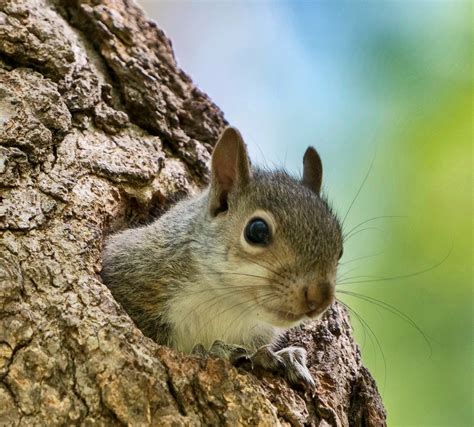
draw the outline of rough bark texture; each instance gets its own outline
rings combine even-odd
[[[309,352],[309,362],[318,387],[314,395],[290,388],[281,378],[238,370],[223,360],[191,357],[158,345],[142,335],[99,279],[103,237],[116,229],[148,220],[161,212],[180,195],[193,192],[207,181],[210,151],[225,123],[222,113],[176,65],[170,41],[130,0],[13,0],[0,2],[0,425],[220,425],[302,425],[333,426],[385,425],[385,414],[375,383],[361,363],[359,351],[352,338],[347,313],[336,305],[318,325],[312,324],[288,334],[288,341],[305,346]]]

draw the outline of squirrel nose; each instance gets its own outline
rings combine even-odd
[[[304,298],[305,304],[309,312],[317,312],[313,314],[318,314],[324,311],[332,302],[334,294],[333,287],[329,282],[321,282],[313,284],[304,287]]]

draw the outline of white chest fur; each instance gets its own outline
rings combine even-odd
[[[186,352],[190,352],[196,344],[201,344],[208,350],[215,340],[221,340],[226,343],[241,345],[247,347],[253,347],[256,341],[270,343],[277,333],[276,329],[262,321],[258,309],[250,298],[241,295],[237,296],[232,290],[209,289],[195,284],[178,297],[169,302],[168,319],[172,326],[171,339],[174,347]]]

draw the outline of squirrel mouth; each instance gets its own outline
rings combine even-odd
[[[315,317],[322,313],[325,310],[317,309],[297,314],[292,312],[281,310],[275,309],[271,309],[270,311],[278,316],[280,319],[291,322],[295,322],[300,320],[306,317],[310,319]]]
[[[275,314],[281,319],[287,322],[295,322],[301,320],[307,314],[303,313],[298,314],[287,311],[275,309],[271,309],[270,311],[274,314]]]

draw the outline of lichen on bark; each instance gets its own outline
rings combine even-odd
[[[226,123],[222,113],[177,65],[168,39],[157,25],[147,20],[142,11],[130,0],[2,0],[0,8],[0,425],[198,425],[202,424],[253,425],[385,425],[385,413],[374,381],[362,364],[344,308],[335,305],[319,324],[311,324],[288,333],[287,341],[307,347],[312,372],[318,384],[314,394],[290,388],[280,377],[234,369],[226,360],[195,358],[156,344],[139,331],[99,279],[103,238],[114,230],[144,221],[162,212],[180,195],[193,193],[207,183],[209,152]]]

